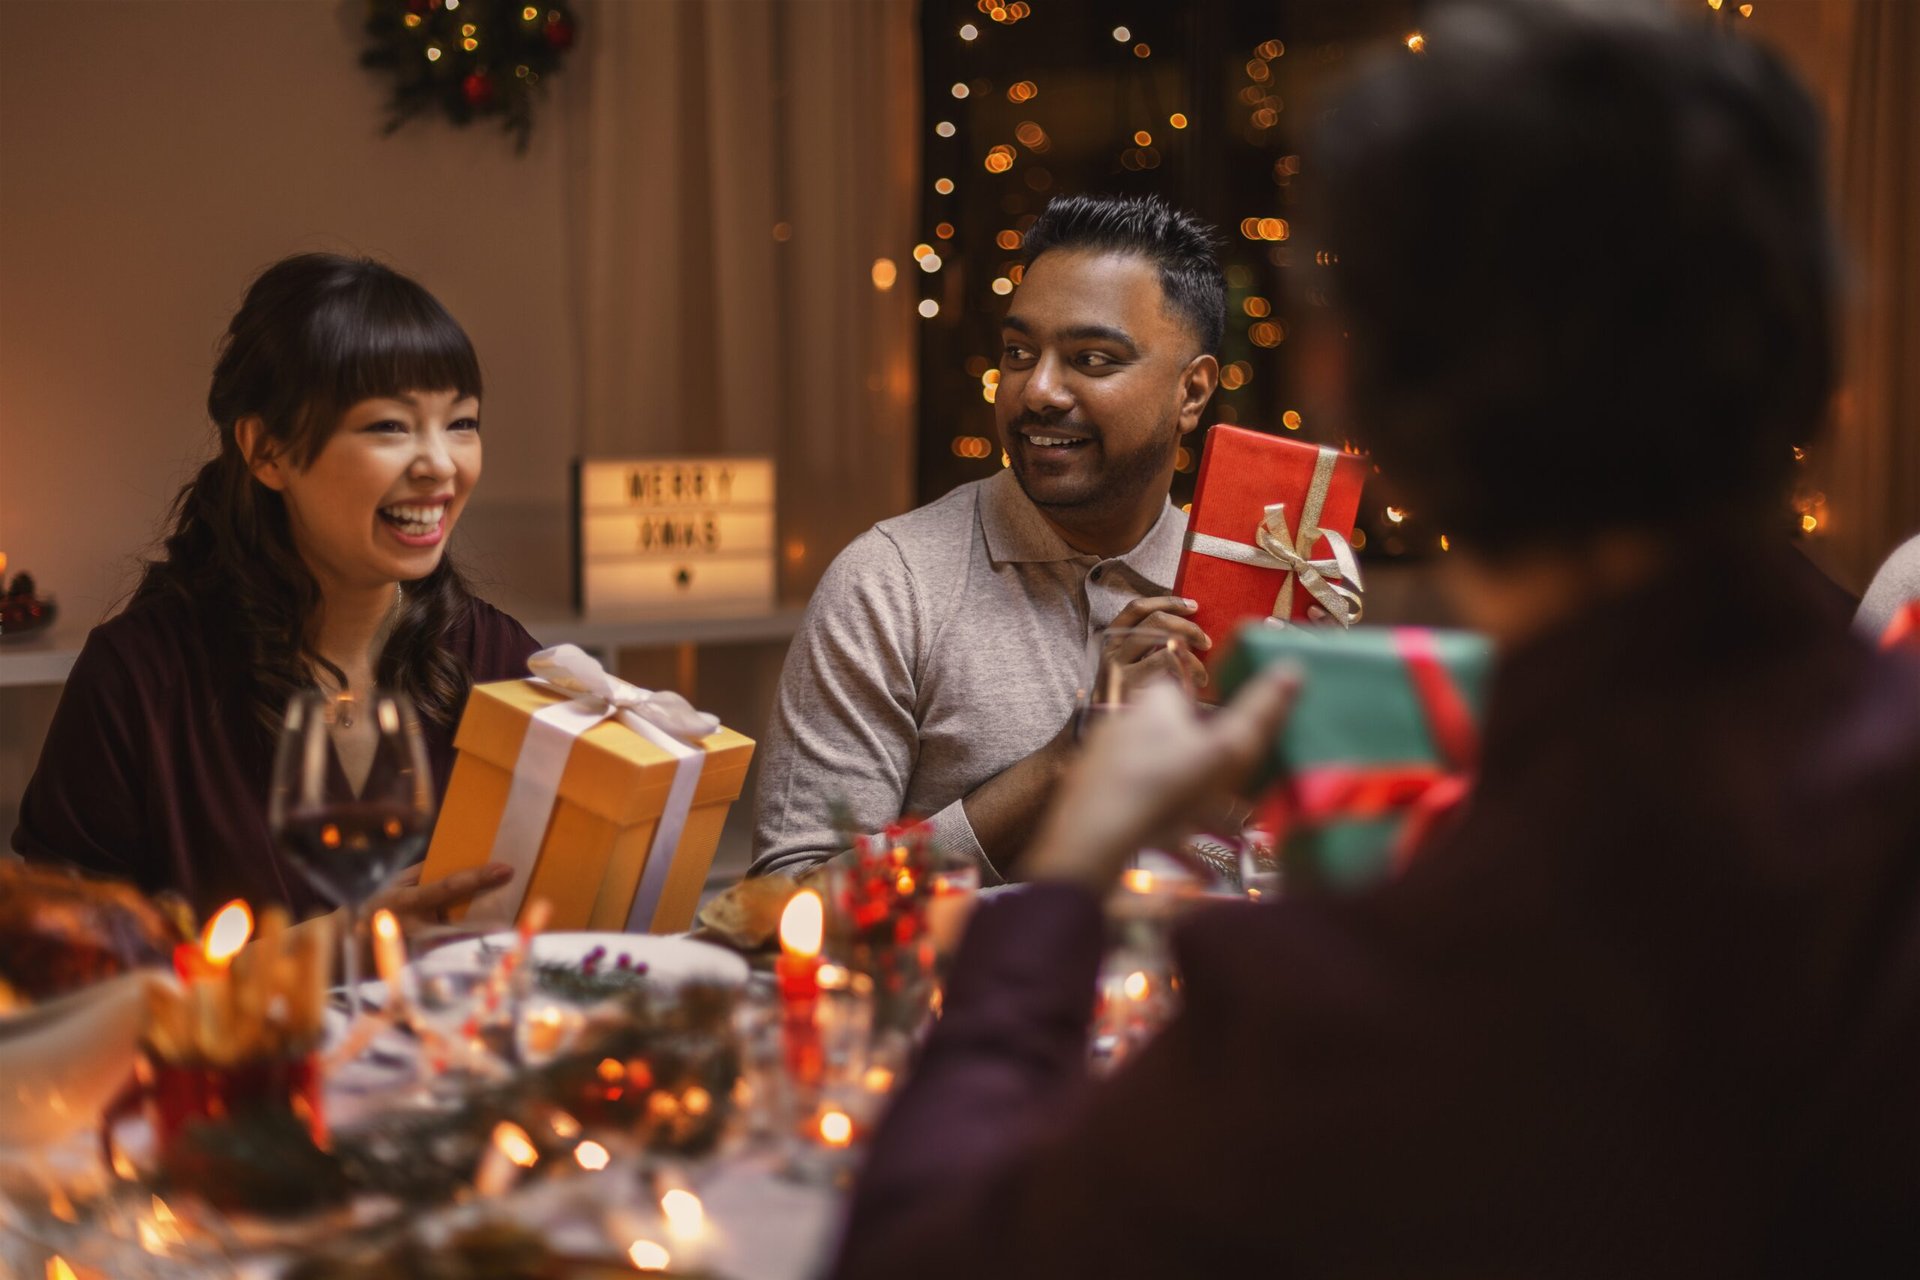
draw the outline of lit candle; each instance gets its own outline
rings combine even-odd
[[[775,962],[782,1005],[788,1069],[797,1080],[809,1083],[817,1081],[821,1067],[820,1042],[815,1018],[819,992],[820,954],[824,931],[824,908],[820,896],[812,890],[802,890],[790,900],[782,915],[780,930],[782,954]]]
[[[396,1008],[403,995],[402,975],[405,965],[405,947],[400,928],[393,912],[384,908],[375,912],[371,927],[376,970],[387,990],[389,1008]]]
[[[496,1125],[475,1175],[474,1189],[482,1198],[491,1198],[502,1194],[513,1186],[523,1172],[539,1162],[539,1153],[526,1131],[510,1121],[502,1121]]]
[[[243,900],[234,900],[218,911],[203,930],[201,949],[211,972],[218,973],[226,970],[234,958],[245,946],[253,931],[254,921],[251,910]]]
[[[254,923],[252,913],[244,901],[235,899],[216,913],[204,928],[198,942],[185,942],[176,946],[172,957],[176,974],[183,983],[208,979],[225,972],[251,935]]]

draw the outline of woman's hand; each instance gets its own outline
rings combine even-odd
[[[434,923],[445,922],[450,909],[466,904],[479,895],[505,885],[513,876],[513,868],[501,863],[493,863],[460,871],[426,885],[419,884],[422,865],[418,864],[405,870],[385,889],[368,903],[364,915],[370,919],[373,911],[384,908],[401,917]]]
[[[1105,718],[1087,736],[1082,756],[1067,773],[1022,865],[1027,879],[1075,882],[1104,897],[1134,853],[1188,816],[1228,798],[1268,750],[1291,704],[1298,680],[1286,669],[1271,669],[1256,677],[1228,704],[1203,719],[1178,691],[1163,683],[1145,689],[1124,713]]]

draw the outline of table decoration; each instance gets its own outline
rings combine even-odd
[[[35,581],[28,573],[17,573],[10,584],[5,584],[6,557],[0,554],[0,641],[10,641],[27,637],[50,629],[57,616],[57,602],[51,597],[38,595]]]
[[[314,1143],[324,1145],[328,1138],[320,1098],[317,1050],[323,1033],[326,983],[330,968],[331,922],[323,918],[295,930],[283,908],[265,912],[255,939],[253,914],[244,902],[237,901],[221,909],[208,921],[198,944],[181,943],[173,957],[179,983],[152,987],[136,1080],[158,1143],[157,1160],[162,1179],[218,1202],[227,1188],[199,1178],[181,1141],[191,1129],[220,1127],[257,1112],[286,1115],[304,1129]]]
[[[477,1086],[443,1108],[382,1114],[377,1125],[331,1134],[325,1145],[286,1112],[253,1112],[228,1124],[190,1126],[176,1143],[177,1153],[155,1185],[164,1193],[221,1185],[223,1209],[263,1215],[311,1214],[339,1208],[355,1197],[373,1197],[395,1208],[443,1204],[463,1194],[502,1194],[520,1182],[577,1166],[573,1155],[584,1134],[605,1130],[646,1151],[696,1156],[713,1150],[730,1112],[738,1058],[731,1031],[734,990],[691,982],[665,995],[643,988],[622,999],[621,1008],[589,1021],[576,1044],[550,1061]],[[504,1151],[512,1172],[499,1166]]]
[[[835,1185],[847,1184],[896,1079],[902,1074],[911,1042],[907,1037],[878,1035],[876,984],[871,975],[830,963],[820,966],[811,1029],[814,1056],[807,1076],[790,1075],[785,1096],[786,1112],[783,1125],[788,1173],[800,1180]]]
[[[821,952],[824,935],[824,906],[818,893],[805,889],[792,897],[783,913],[780,928],[781,954],[776,962],[776,976],[780,997],[787,1072],[800,1084],[816,1082],[822,1065],[817,1020],[820,988]]]
[[[562,645],[533,655],[531,679],[476,685],[469,698],[454,744],[459,752],[421,878],[426,882],[494,860],[515,867],[511,883],[475,901],[462,918],[508,924],[534,897],[550,901],[556,928],[668,933],[686,928],[693,916],[729,807],[741,790],[754,744],[670,692],[653,692],[617,679],[576,646]]]
[[[928,912],[937,890],[958,896],[962,889],[956,878],[937,877],[929,827],[922,821],[902,821],[877,834],[850,837],[850,850],[829,863],[827,880],[830,903],[830,953],[854,970],[870,975],[875,987],[876,1015],[882,1027],[912,1034],[923,1020],[934,985],[938,954]]]
[[[1144,1046],[1163,1028],[1178,1007],[1178,978],[1171,953],[1170,938],[1173,925],[1182,914],[1208,899],[1191,875],[1136,867],[1125,872],[1107,904],[1109,945],[1101,962],[1089,1043],[1091,1061],[1098,1071],[1112,1070]]]

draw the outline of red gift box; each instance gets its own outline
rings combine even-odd
[[[1305,620],[1322,614],[1347,626],[1359,618],[1361,585],[1356,561],[1348,543],[1358,511],[1366,469],[1365,459],[1330,448],[1221,424],[1210,428],[1203,453],[1185,543],[1173,591],[1197,601],[1196,623],[1220,646],[1238,624],[1249,619]]]

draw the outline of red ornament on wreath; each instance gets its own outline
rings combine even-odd
[[[580,41],[580,28],[570,0],[543,0],[536,6],[521,0],[360,0],[367,40],[358,57],[362,65],[386,78],[390,90],[383,132],[390,133],[417,117],[437,115],[460,127],[495,119],[513,136],[516,149],[527,148],[539,99]]]
[[[495,88],[492,79],[483,71],[476,71],[465,77],[462,86],[463,95],[468,105],[477,110],[482,110],[491,104],[495,95]]]

